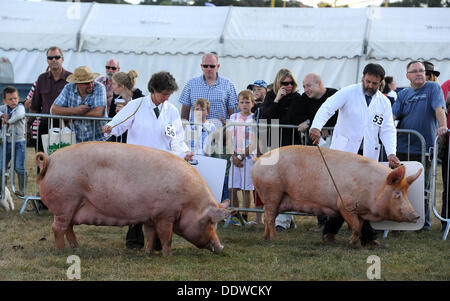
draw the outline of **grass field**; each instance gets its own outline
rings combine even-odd
[[[382,247],[356,249],[348,246],[347,241],[351,233],[345,225],[341,230],[334,245],[323,245],[320,233],[307,230],[314,227],[316,222],[316,217],[295,217],[298,228],[279,233],[278,241],[268,242],[263,239],[264,226],[240,227],[231,225],[224,229],[223,224],[218,224],[218,235],[225,248],[222,254],[216,255],[206,250],[200,250],[182,238],[174,235],[172,246],[173,252],[171,257],[165,258],[158,253],[152,256],[147,255],[142,251],[133,251],[125,249],[125,236],[127,228],[86,226],[82,225],[74,228],[81,248],[75,252],[66,245],[65,251],[58,251],[53,247],[54,239],[51,227],[54,218],[50,212],[44,211],[39,216],[32,212],[18,213],[23,200],[15,199],[16,210],[12,212],[0,211],[0,280],[68,280],[67,272],[72,262],[67,262],[68,256],[77,255],[80,260],[80,280],[161,280],[178,281],[183,280],[224,281],[275,280],[368,280],[367,273],[373,262],[368,260],[369,256],[376,255],[380,261],[380,280],[450,280],[450,240],[443,241],[440,223],[432,214],[432,230],[428,232],[391,232],[386,239],[379,236]],[[27,156],[31,161],[26,163],[29,175],[33,174],[32,154]],[[28,191],[35,188],[29,181]],[[249,218],[254,219],[253,213]]]

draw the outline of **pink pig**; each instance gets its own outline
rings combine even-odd
[[[55,237],[55,246],[59,249],[64,249],[64,234],[72,248],[78,248],[78,243],[73,230],[73,225],[87,224],[91,225],[122,226],[142,223],[147,241],[146,252],[152,253],[155,234],[160,238],[162,245],[162,252],[165,257],[171,254],[172,233],[178,234],[199,248],[205,248],[219,254],[223,249],[215,230],[215,224],[232,214],[227,208],[229,204],[218,204],[214,198],[208,185],[195,168],[185,161],[171,153],[147,147],[120,143],[102,142],[86,142],[63,148],[48,156],[41,152],[36,155],[36,161],[41,170],[37,178],[41,199],[54,215],[52,227]]]
[[[265,238],[271,240],[276,239],[275,220],[278,213],[291,210],[319,215],[327,215],[331,217],[341,215],[352,229],[351,244],[360,245],[360,233],[363,220],[373,221],[390,220],[401,222],[415,222],[420,218],[412,207],[407,197],[408,188],[418,177],[422,171],[421,169],[414,175],[405,178],[405,167],[401,166],[392,170],[376,161],[356,154],[330,149],[321,149],[335,181],[343,201],[341,201],[318,149],[316,146],[286,146],[272,151],[261,156],[253,167],[252,174],[253,183],[264,204],[265,212]]]

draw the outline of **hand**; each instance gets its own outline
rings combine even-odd
[[[106,125],[102,127],[102,132],[107,134],[111,133],[112,129],[113,128],[109,125]]]
[[[9,118],[7,114],[3,114],[1,115],[2,123],[4,124],[8,124],[8,122]]]
[[[400,167],[400,161],[396,155],[392,154],[388,156],[389,167],[393,169],[398,167],[399,165]]]
[[[303,132],[307,130],[309,127],[309,123],[308,125],[307,121],[303,121],[305,122],[299,124],[298,126],[298,130],[299,132]]]
[[[278,91],[275,99],[274,102],[277,103],[287,94],[285,89],[284,87],[280,87]]]
[[[441,126],[443,127],[439,127],[436,131],[436,136],[442,136],[446,134],[447,134],[448,128],[445,126]]]
[[[75,108],[78,114],[75,115],[83,115],[90,111],[90,106],[86,105],[80,105],[76,107]]]
[[[117,103],[116,106],[116,113],[117,113],[124,107],[124,103]]]
[[[235,155],[232,156],[233,160],[233,163],[235,166],[240,168],[243,167],[243,164],[241,160]]]
[[[187,151],[185,154],[184,160],[188,161],[192,161],[194,156],[194,153],[190,151]]]
[[[322,135],[322,138],[325,139],[330,135],[329,130],[325,129],[321,131]]]
[[[311,139],[313,144],[318,145],[319,141],[320,143],[321,131],[319,129],[315,128],[311,128],[309,134],[309,135]]]

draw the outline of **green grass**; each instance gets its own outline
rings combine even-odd
[[[0,212],[0,280],[67,280],[66,272],[70,265],[66,261],[68,256],[75,255],[80,256],[81,280],[168,280],[172,281],[199,280],[207,281],[214,280],[295,280],[367,280],[366,272],[370,265],[366,262],[369,255],[377,255],[381,261],[381,280],[450,280],[450,261],[449,242],[441,239],[442,235],[436,222],[431,232],[392,232],[386,239],[380,237],[381,247],[356,249],[346,244],[351,232],[345,226],[341,229],[335,245],[324,245],[321,241],[321,234],[307,230],[315,225],[315,217],[295,217],[298,228],[280,233],[278,241],[270,242],[263,240],[263,225],[247,228],[232,226],[223,229],[223,224],[218,225],[218,234],[225,248],[222,254],[216,255],[206,250],[198,249],[182,238],[175,235],[172,244],[173,252],[171,257],[165,258],[159,253],[148,255],[141,251],[130,251],[125,248],[125,239],[126,228],[89,226],[83,225],[74,228],[80,244],[80,250],[73,251],[66,245],[65,251],[57,251],[53,245],[54,241],[51,225],[53,218],[49,212],[44,212],[39,216],[29,212],[21,216],[16,212]]]
[[[366,272],[370,265],[366,259],[371,255],[379,256],[381,263],[381,280],[450,280],[450,239],[443,241],[440,223],[432,214],[432,230],[428,232],[392,232],[384,239],[380,233],[378,239],[383,245],[377,248],[369,247],[358,249],[349,246],[347,242],[350,235],[348,228],[344,225],[338,235],[336,245],[324,245],[321,240],[321,233],[308,231],[316,225],[316,217],[294,216],[298,228],[279,233],[278,241],[265,241],[263,237],[264,229],[262,225],[251,227],[238,227],[231,225],[224,229],[223,224],[218,225],[218,235],[225,248],[222,254],[216,255],[206,250],[198,249],[181,237],[174,235],[172,246],[172,257],[165,258],[159,253],[149,256],[143,251],[132,251],[125,248],[126,227],[102,227],[82,225],[74,228],[81,249],[75,251],[71,250],[66,243],[66,249],[58,252],[54,247],[54,239],[51,227],[54,218],[50,212],[44,210],[39,216],[32,212],[18,213],[23,200],[15,199],[16,210],[12,212],[0,211],[0,280],[68,280],[66,273],[70,265],[66,260],[72,254],[80,257],[81,280],[134,280],[205,281],[294,280],[367,280]],[[27,163],[27,167],[32,171],[32,163]],[[250,220],[254,219],[254,214],[250,212]],[[33,185],[29,185],[27,189],[34,189]]]

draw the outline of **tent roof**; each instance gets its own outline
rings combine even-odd
[[[450,42],[450,19],[446,8],[362,8],[358,9],[344,8],[335,9],[295,8],[210,7],[124,5],[71,2],[35,2],[1,1],[0,6],[0,49],[44,50],[55,44],[65,50],[96,52],[161,54],[199,54],[211,51],[217,52],[220,56],[268,58],[350,58],[361,56],[377,59],[398,59],[419,58],[440,60],[449,58],[448,46]]]
[[[449,59],[450,55],[450,9],[446,8],[382,8],[372,14],[371,28],[368,39],[368,56],[377,59],[399,59],[403,60],[412,59],[434,59],[438,60]]]

